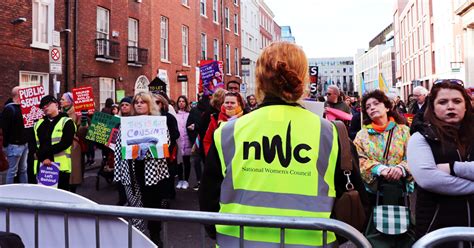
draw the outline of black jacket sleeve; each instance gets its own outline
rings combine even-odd
[[[9,140],[8,135],[11,134],[11,124],[13,117],[12,108],[10,107],[5,107],[3,112],[2,113],[2,123],[1,123],[3,131],[3,146],[6,147],[9,145],[8,140]]]
[[[220,200],[221,185],[224,178],[223,178],[221,165],[218,153],[216,147],[214,143],[212,143],[205,164],[201,181],[199,192],[199,203],[201,211],[216,212],[220,211],[219,198]],[[215,225],[205,226],[208,234],[211,238],[215,239],[216,234]]]
[[[196,108],[191,109],[191,110],[186,123],[186,128],[191,125],[194,124],[194,130],[187,129],[187,131],[188,137],[192,145],[195,141],[200,127],[200,114],[198,109]]]
[[[180,135],[176,118],[171,114],[167,113],[166,115],[167,119],[167,124],[170,136],[170,151],[176,145],[176,141],[180,136]]]

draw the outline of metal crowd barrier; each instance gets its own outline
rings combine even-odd
[[[432,247],[436,245],[439,245],[446,242],[459,242],[459,247],[464,247],[462,242],[474,242],[474,227],[447,227],[449,228],[444,228],[436,230],[427,234],[417,241],[413,246],[413,248],[419,248]]]
[[[69,247],[68,214],[90,215],[95,217],[95,238],[96,248],[100,247],[99,223],[101,217],[121,217],[127,220],[134,219],[141,219],[162,221],[163,229],[163,238],[164,246],[168,248],[167,222],[182,222],[208,224],[219,224],[240,226],[240,247],[244,247],[243,232],[244,226],[268,227],[279,228],[282,234],[280,247],[285,247],[284,242],[284,229],[290,229],[323,230],[323,247],[326,247],[327,237],[327,232],[330,231],[346,238],[358,247],[370,248],[371,246],[365,237],[353,227],[345,223],[333,219],[311,218],[301,218],[268,216],[227,214],[195,211],[173,210],[142,208],[127,207],[107,205],[77,204],[6,198],[0,197],[0,209],[5,209],[6,213],[6,230],[8,233],[10,226],[10,210],[23,210],[34,211],[35,215],[35,247],[38,247],[38,219],[37,217],[40,211],[44,211],[60,213],[64,214],[65,247]],[[132,225],[130,220],[128,223],[128,247],[132,248]],[[204,228],[201,226],[201,247],[205,247],[205,235]]]

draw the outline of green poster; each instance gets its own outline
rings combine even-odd
[[[125,90],[117,90],[116,93],[116,102],[120,102],[125,96]]]
[[[118,130],[120,123],[120,119],[119,117],[100,112],[95,112],[92,118],[91,123],[86,136],[86,139],[105,145],[113,149],[115,145],[115,140],[117,136],[116,134]]]

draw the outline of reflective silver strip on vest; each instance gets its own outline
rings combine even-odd
[[[324,178],[326,171],[329,166],[329,159],[332,148],[333,142],[333,126],[331,122],[325,120],[320,118],[321,127],[320,138],[319,150],[319,154],[317,162],[318,178],[318,195],[328,195],[329,185],[325,182]]]
[[[217,232],[217,244],[222,247],[239,247],[240,243],[240,238],[235,237],[221,234]],[[244,247],[247,248],[279,248],[281,247],[280,243],[274,243],[264,242],[254,241],[244,240]],[[325,247],[330,248],[334,247],[334,242],[330,243],[325,246],[311,246],[305,245],[285,244],[284,247],[287,248],[307,248],[311,247],[312,248]]]
[[[61,139],[61,138],[62,137],[56,137],[51,139],[52,143],[56,143],[54,142],[59,143]]]
[[[332,126],[329,122],[323,123],[322,121],[320,150],[317,163],[318,173],[318,196],[311,196],[292,194],[263,192],[238,189],[234,189],[232,173],[232,160],[236,152],[234,136],[235,123],[237,119],[229,122],[222,128],[221,139],[221,149],[223,154],[226,167],[226,175],[224,178],[221,189],[220,202],[225,204],[236,203],[251,206],[298,210],[314,212],[331,212],[335,198],[328,196],[328,185],[324,180],[324,174],[328,165],[330,150],[325,147],[329,144],[325,141],[329,140],[332,145]],[[321,144],[325,148],[321,150]]]

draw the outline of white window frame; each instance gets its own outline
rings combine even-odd
[[[240,49],[236,48],[234,50],[234,67],[235,75],[239,76],[239,50]]]
[[[189,7],[189,0],[181,0],[181,4],[187,7]]]
[[[231,71],[230,58],[230,46],[231,45],[227,44],[225,46],[226,59],[225,57],[226,63],[225,61],[226,67],[225,65],[226,70],[226,74],[229,75],[231,75]]]
[[[219,41],[218,39],[214,39],[213,42],[214,58],[214,60],[218,61],[219,59]]]
[[[239,2],[238,4],[239,0],[234,0],[234,5],[237,6],[239,5]]]
[[[138,47],[138,40],[139,38],[138,34],[139,30],[139,25],[138,20],[133,18],[129,18],[128,21],[128,46],[133,46]]]
[[[207,52],[207,35],[205,33],[201,33],[201,48],[200,52],[201,51],[200,55],[202,60],[206,60],[207,58],[208,53]]]
[[[97,7],[97,17],[96,22],[97,20],[96,33],[96,38],[101,39],[99,38],[109,39],[110,23],[110,11],[107,9],[101,7]]]
[[[164,61],[168,62],[169,60],[169,20],[166,16],[161,16],[160,25],[160,57],[162,61]]]
[[[99,90],[100,94],[99,99],[100,108],[101,110],[105,106],[105,102],[107,98],[110,98],[115,99],[115,79],[111,78],[101,77],[99,79]]]
[[[42,85],[44,89],[46,94],[49,94],[49,74],[47,73],[28,71],[19,71],[19,86],[22,87],[26,87],[37,86]]]
[[[32,0],[32,42],[29,46],[41,49],[45,49],[49,50],[49,47],[52,42],[52,32],[54,29],[55,17],[54,13],[55,5],[55,0]],[[42,9],[44,10],[45,7],[47,11],[39,11]]]
[[[225,22],[225,28],[226,30],[230,31],[230,21],[229,12],[229,8],[225,8],[224,14]]]
[[[200,0],[199,6],[200,10],[200,15],[206,17],[207,17],[206,10],[206,0]]]
[[[182,28],[182,53],[183,65],[189,66],[189,27],[185,25],[183,25]]]
[[[239,25],[239,21],[238,14],[234,14],[234,34],[238,35]]]
[[[218,2],[220,0],[212,0],[213,2],[213,22],[217,24],[219,24],[219,10],[218,5],[219,7]]]
[[[183,81],[182,83],[181,81],[181,95],[187,96],[188,94],[188,83],[187,81]]]

